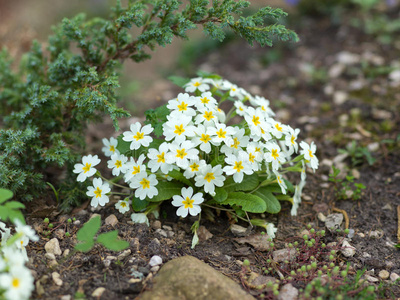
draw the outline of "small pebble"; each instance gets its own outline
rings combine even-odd
[[[167,238],[168,236],[167,232],[163,229],[157,229],[156,232],[157,233],[161,235],[162,236]]]
[[[51,253],[55,255],[61,255],[62,253],[60,247],[59,242],[57,238],[53,238],[45,244],[45,249],[47,253]]]
[[[125,258],[131,254],[131,250],[129,249],[128,249],[124,251],[119,255],[118,255],[117,259],[120,261],[124,260]]]
[[[155,273],[159,271],[158,270],[160,269],[160,266],[153,266],[150,270],[150,271]]]
[[[365,276],[365,277],[367,280],[368,281],[372,283],[380,281],[379,280],[379,279],[375,277],[368,275]]]
[[[163,262],[162,258],[159,256],[158,255],[154,255],[153,258],[152,256],[149,262],[149,265],[152,267],[161,265]]]
[[[400,276],[396,273],[395,274],[394,272],[390,274],[390,278],[392,282],[393,280],[393,282],[397,280]]]
[[[71,300],[72,298],[72,296],[70,295],[62,295],[60,299],[61,300]]]
[[[156,230],[159,229],[161,229],[161,222],[159,220],[155,220],[152,224],[152,228]]]
[[[70,253],[70,249],[65,249],[63,253],[63,257],[67,257]]]
[[[323,213],[319,212],[317,215],[318,219],[322,222],[325,222],[326,221],[326,217]]]
[[[163,225],[162,228],[168,231],[172,231],[173,230],[171,226],[165,225]]]
[[[63,282],[60,277],[60,274],[56,272],[53,272],[52,274],[52,278],[54,282],[57,286],[62,286]]]
[[[75,225],[80,225],[81,221],[80,220],[76,220],[72,223]],[[68,294],[68,296],[69,296],[69,295]]]
[[[113,214],[109,215],[105,220],[105,225],[109,225],[114,227],[117,223],[118,225],[118,220],[116,216]]]
[[[56,258],[54,254],[52,253],[45,253],[45,258],[49,260],[56,260]]]
[[[106,290],[104,287],[99,287],[95,289],[91,295],[93,297],[100,298],[102,295]]]
[[[366,237],[365,236],[365,234],[363,233],[357,233],[358,236],[362,238]]]
[[[343,249],[340,250],[345,257],[353,257],[356,252],[356,251],[355,247],[351,246],[348,241],[344,241],[342,245]]]
[[[381,270],[378,274],[379,277],[384,280],[388,279],[390,275],[388,271],[384,270]]]
[[[374,231],[369,232],[369,237],[372,238],[381,238],[383,234],[382,232],[378,230],[374,230]]]

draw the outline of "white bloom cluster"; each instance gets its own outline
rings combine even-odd
[[[122,154],[117,150],[118,142],[115,138],[104,139],[104,154],[110,158],[108,165],[114,176],[121,176],[131,189],[135,190],[135,197],[142,200],[151,199],[159,194],[157,186],[160,180],[169,180],[170,171],[179,171],[187,180],[191,181],[192,186],[181,190],[181,195],[174,196],[172,204],[178,208],[177,212],[178,216],[197,215],[201,212],[200,203],[216,195],[216,187],[222,187],[229,176],[239,185],[247,175],[257,173],[279,184],[282,194],[286,194],[288,188],[284,175],[288,170],[284,166],[292,166],[301,160],[301,181],[295,188],[295,193],[292,200],[293,205],[292,214],[296,214],[301,198],[301,192],[305,183],[305,171],[306,165],[314,170],[318,168],[318,160],[315,154],[316,148],[314,143],[308,144],[302,141],[298,143],[297,138],[300,131],[275,120],[267,99],[259,96],[253,96],[243,89],[225,80],[198,77],[191,80],[185,86],[185,93],[180,93],[176,98],[169,101],[166,106],[169,112],[162,126],[163,140],[154,147],[152,135],[154,128],[150,125],[143,126],[138,122],[130,126],[130,130],[123,133],[122,140],[128,143],[131,151],[146,148],[149,149],[135,159]],[[95,178],[87,193],[92,199],[91,206],[104,205],[109,201],[107,195],[110,191],[110,186],[99,178]],[[76,164],[74,172],[79,174],[78,181],[82,181],[96,173],[95,167],[99,162],[98,156],[85,156],[81,164]],[[231,110],[226,114],[219,105],[226,100],[232,101]],[[122,213],[128,210],[122,200],[117,203],[117,207]],[[229,125],[234,120],[237,125]]]
[[[34,289],[34,279],[29,269],[25,267],[25,264],[28,260],[27,253],[25,248],[30,240],[35,241],[39,239],[31,227],[23,224],[16,219],[15,223],[16,234],[12,236],[10,229],[6,227],[5,223],[0,222],[1,246],[0,247],[0,298],[4,297],[7,300],[21,300],[28,299]],[[15,236],[16,238],[15,242],[10,245],[7,242],[10,238]]]

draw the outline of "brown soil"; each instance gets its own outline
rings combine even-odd
[[[400,146],[381,142],[390,139],[395,141],[400,131],[400,101],[397,88],[390,87],[387,75],[367,76],[363,73],[354,73],[362,68],[359,63],[349,67],[338,77],[329,78],[327,72],[335,62],[336,55],[344,50],[361,55],[369,52],[383,59],[383,65],[388,65],[398,58],[398,50],[393,46],[382,46],[361,31],[345,25],[335,26],[327,19],[303,19],[295,28],[302,41],[296,45],[278,46],[274,49],[251,48],[242,42],[233,42],[199,59],[196,63],[200,68],[217,73],[254,93],[268,97],[280,120],[301,129],[301,139],[308,138],[316,141],[321,167],[315,174],[308,174],[307,184],[304,190],[305,197],[296,217],[290,217],[290,204],[284,203],[280,214],[265,217],[279,228],[275,242],[277,249],[283,248],[289,238],[297,236],[309,222],[317,229],[323,229],[324,225],[317,217],[317,211],[329,215],[335,208],[346,211],[349,218],[349,227],[355,230],[356,234],[350,242],[356,249],[356,254],[349,259],[341,258],[343,262],[349,261],[354,270],[366,268],[376,275],[382,269],[400,274],[400,251],[393,246],[398,243],[398,218],[396,210],[400,203]],[[210,240],[200,242],[194,250],[190,248],[192,236],[190,229],[193,219],[179,220],[170,206],[162,205],[160,222],[172,227],[173,237],[163,237],[151,227],[129,224],[129,217],[121,215],[111,206],[96,212],[102,215],[102,220],[114,212],[120,222],[114,227],[102,225],[101,231],[119,230],[121,238],[129,242],[132,253],[127,259],[105,268],[104,261],[108,255],[117,255],[98,245],[87,254],[78,253],[60,260],[57,266],[50,268],[44,256],[44,245],[50,238],[59,237],[61,249],[72,249],[76,242],[75,233],[91,215],[90,208],[67,216],[48,211],[46,215],[55,226],[70,233],[71,237],[60,234],[54,228],[49,238],[42,235],[39,242],[30,244],[28,254],[31,259],[29,265],[35,272],[37,281],[47,274],[50,278],[42,283],[45,293],[39,296],[36,292],[32,295],[33,299],[60,299],[60,295],[72,295],[81,291],[89,300],[95,288],[106,287],[101,299],[133,299],[151,287],[151,277],[144,283],[129,283],[135,269],[147,275],[150,271],[147,263],[153,255],[160,255],[164,262],[183,255],[193,255],[240,283],[241,267],[237,260],[249,259],[252,265],[259,266],[266,262],[260,262],[261,252],[248,245],[239,245],[230,231],[228,216],[222,213],[212,222],[206,219],[202,224],[214,235]],[[350,158],[344,160],[349,169],[356,169],[361,176],[355,181],[363,183],[366,187],[360,200],[337,200],[333,184],[326,180],[331,168],[322,162],[332,161],[338,154],[337,149],[343,148],[353,140],[364,146],[379,141],[379,148],[373,155],[377,161],[371,166],[365,161],[353,167]],[[345,91],[349,93],[348,100],[342,104],[334,104],[331,95],[324,92],[330,85],[334,91]],[[27,220],[40,232],[43,228],[42,219],[30,215]],[[382,298],[400,297],[399,286],[391,286]],[[64,283],[60,288],[50,279],[53,271],[59,272]],[[358,90],[350,91],[349,84],[358,78],[364,80],[364,85]],[[99,150],[100,137],[95,134],[87,139],[94,141],[90,148]],[[264,65],[271,53],[280,57],[279,61]],[[390,118],[380,118],[376,113],[377,109],[390,113]],[[67,217],[76,217],[80,225],[66,224]],[[300,71],[308,64],[314,66],[315,73]],[[339,126],[344,114],[350,119],[346,126]],[[336,234],[327,234],[326,243],[335,240]],[[151,91],[153,97],[162,97],[162,90]],[[377,230],[381,233],[375,238],[370,237],[370,233]],[[50,200],[39,205],[55,204]],[[258,296],[258,291],[252,290],[253,295]],[[262,232],[255,228],[252,232]],[[385,121],[389,127],[384,127]]]

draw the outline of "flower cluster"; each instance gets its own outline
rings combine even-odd
[[[189,80],[184,86],[186,93],[181,93],[162,107],[147,115],[146,125],[135,123],[117,139],[103,140],[105,156],[109,157],[107,164],[113,175],[124,181],[127,186],[121,186],[127,197],[116,204],[121,213],[128,212],[130,201],[135,211],[142,210],[148,212],[146,203],[156,204],[172,198],[172,205],[177,207],[177,216],[185,217],[189,214],[196,217],[201,211],[201,206],[230,205],[236,213],[239,209],[245,212],[264,212],[277,213],[280,209],[279,200],[287,200],[293,204],[292,215],[296,215],[306,177],[306,167],[317,169],[316,145],[298,141],[299,129],[295,129],[274,119],[274,114],[269,105],[269,101],[263,97],[251,95],[242,88],[216,76],[205,78],[200,77]],[[104,206],[109,201],[110,184],[115,184],[118,180],[102,182],[106,179],[97,173],[101,178],[94,178],[92,186],[88,188],[87,195],[92,198],[91,206]],[[82,164],[76,164],[74,172],[79,174],[78,181],[82,181],[96,173],[95,167],[100,161],[97,156],[84,156]],[[300,172],[300,182],[294,187],[286,178],[288,172]],[[222,107],[229,109],[226,114]]]
[[[28,260],[27,253],[25,248],[30,240],[37,242],[38,238],[31,226],[23,225],[20,221],[16,220],[15,235],[11,235],[11,230],[6,227],[5,223],[0,222],[1,246],[0,247],[0,299],[3,295],[6,300],[19,300],[28,299],[34,289],[34,279],[29,269],[25,267],[25,264]]]

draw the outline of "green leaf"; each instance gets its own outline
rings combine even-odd
[[[225,201],[228,197],[228,193],[224,188],[218,187],[216,188],[215,189],[215,196],[214,194],[213,198],[216,202],[221,203]]]
[[[178,76],[169,76],[168,79],[173,83],[180,87],[184,87],[190,80],[189,78],[186,78]]]
[[[133,197],[132,202],[132,207],[135,212],[139,212],[146,208],[148,208],[147,207],[149,203],[146,199],[142,200],[138,199],[140,198]]]
[[[93,248],[94,244],[95,244],[93,240],[91,241],[87,241],[80,243],[76,244],[74,248],[79,251],[84,252],[88,252]]]
[[[10,209],[25,209],[25,205],[19,202],[15,201],[10,201],[6,203],[5,202],[4,206]]]
[[[193,187],[193,183],[188,179],[178,170],[175,169],[171,171],[167,174],[170,176],[174,179],[183,183],[189,186]]]
[[[258,174],[254,173],[250,175],[244,175],[243,181],[239,183],[235,183],[234,186],[234,190],[237,191],[250,191],[255,189],[259,184],[259,178]]]
[[[285,179],[283,179],[286,185],[288,191],[292,193],[294,193],[294,188],[293,184],[289,181]]]
[[[280,212],[281,208],[280,202],[279,201],[272,193],[268,187],[261,187],[254,192],[254,195],[256,195],[262,199],[265,202],[266,206],[266,212],[273,214]]]
[[[120,240],[118,237],[118,232],[119,231],[115,230],[110,232],[100,234],[97,239],[97,241],[107,248],[107,249],[115,251],[120,251],[125,249],[129,247],[129,243],[126,241]]]
[[[158,190],[158,195],[154,196],[152,199],[146,198],[147,201],[152,202],[160,202],[162,201],[171,199],[173,195],[180,195],[182,187],[185,185],[177,181],[161,181],[156,186]]]
[[[13,197],[13,192],[7,189],[0,188],[0,203],[2,203]]]
[[[77,238],[79,241],[83,241],[88,242],[93,240],[100,227],[101,223],[101,221],[100,216],[96,216],[84,224],[82,228],[78,230],[77,234]]]
[[[228,198],[222,203],[225,204],[241,206],[244,211],[255,213],[262,213],[266,211],[266,203],[263,199],[256,195],[242,192],[233,192],[229,194],[228,193]]]

